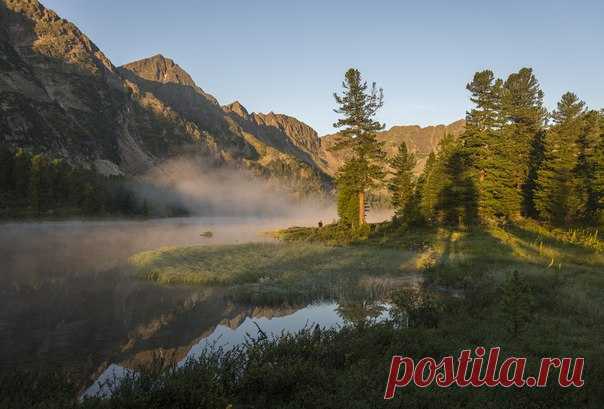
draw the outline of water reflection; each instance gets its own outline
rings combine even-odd
[[[357,325],[362,322],[379,322],[389,318],[390,314],[390,306],[384,303],[362,301],[355,303],[351,302],[341,305],[335,302],[324,302],[308,305],[299,309],[288,307],[273,309],[262,309],[249,312],[250,315],[239,316],[229,320],[224,320],[211,331],[191,346],[187,354],[178,360],[177,366],[182,366],[190,359],[198,358],[207,348],[220,348],[226,351],[243,344],[251,337],[257,337],[260,331],[269,338],[274,338],[286,333],[294,333],[306,328],[311,328],[317,326],[321,328],[332,328],[351,323]],[[112,386],[119,383],[119,379],[133,373],[133,369],[140,363],[135,359],[130,359],[120,364],[113,363],[106,368],[92,385],[84,391],[83,396],[105,396],[110,393]],[[165,355],[170,354],[178,356],[175,352],[161,349],[160,354]]]
[[[205,320],[209,328],[223,318],[219,312],[226,307],[219,290],[181,287],[160,287],[150,283],[132,279],[123,268],[126,259],[135,252],[166,246],[237,243],[273,240],[264,232],[296,222],[303,224],[309,221],[278,218],[197,217],[136,221],[72,221],[0,223],[0,368],[34,367],[41,363],[74,367],[84,373],[92,371],[117,351],[129,350],[168,328],[172,322],[179,322],[179,329],[187,331],[183,319]],[[200,235],[206,231],[213,231],[211,239]]]
[[[217,341],[231,346],[240,343],[246,333],[255,334],[257,322],[265,332],[279,334],[282,330],[295,331],[313,323],[326,327],[357,322],[365,317],[381,319],[383,312],[374,304],[354,305],[357,299],[379,299],[388,288],[407,284],[403,280],[417,280],[413,275],[402,278],[364,277],[358,282],[335,283],[326,291],[321,288],[303,297],[286,297],[287,306],[278,299],[277,308],[270,308],[256,300],[244,300],[229,288],[208,288],[184,286],[163,286],[133,278],[124,267],[124,262],[132,253],[167,245],[239,243],[273,239],[262,232],[297,223],[291,220],[223,218],[177,219],[136,221],[61,222],[0,224],[0,370],[11,368],[32,369],[67,368],[88,385],[101,375],[108,377],[117,372],[150,362],[157,352],[167,353],[178,363],[199,353],[207,343]],[[199,236],[205,231],[213,231],[212,238]]]

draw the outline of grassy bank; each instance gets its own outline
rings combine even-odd
[[[535,306],[535,313],[529,325],[518,335],[512,336],[507,326],[509,317],[502,313],[505,297],[500,288],[486,283],[464,298],[441,298],[431,309],[433,319],[425,320],[427,306],[404,307],[406,313],[411,313],[410,328],[401,328],[398,314],[392,322],[368,325],[360,321],[339,330],[317,330],[312,328],[276,339],[266,339],[259,333],[243,347],[230,352],[213,351],[181,368],[175,368],[158,357],[153,364],[140,369],[139,376],[130,378],[114,389],[113,396],[107,400],[93,399],[78,403],[72,397],[76,388],[54,375],[47,379],[39,375],[14,377],[0,383],[6,388],[0,395],[26,408],[166,408],[329,408],[444,408],[583,408],[601,408],[604,401],[603,370],[601,313],[594,310],[581,311],[581,319],[568,302],[559,303],[559,287],[551,281],[533,280],[528,282]],[[527,372],[534,375],[540,356],[583,356],[586,360],[584,388],[561,389],[552,383],[546,388],[418,388],[413,386],[401,389],[392,401],[382,400],[391,355],[403,354],[417,358],[425,356],[437,358],[477,346],[501,346],[506,355],[525,356],[529,358]]]
[[[224,285],[239,291],[242,299],[258,294],[282,294],[271,300],[285,300],[303,292],[308,294],[351,283],[356,288],[389,282],[388,298],[396,307],[393,321],[369,325],[359,318],[340,330],[309,330],[275,339],[264,339],[260,333],[244,347],[231,352],[215,351],[184,367],[175,369],[161,360],[141,370],[141,376],[125,381],[108,400],[92,400],[78,403],[71,399],[69,386],[54,379],[29,382],[26,389],[7,386],[5,393],[24,407],[49,407],[124,408],[196,407],[209,408],[444,408],[601,408],[604,404],[604,347],[604,260],[602,242],[595,231],[568,231],[547,229],[537,224],[528,222],[514,225],[450,230],[446,228],[406,230],[388,224],[374,225],[364,237],[342,236],[341,227],[293,228],[277,233],[284,243],[273,243],[164,249],[133,255],[131,263],[142,277],[166,284]],[[382,400],[391,355],[440,357],[478,346],[501,346],[506,355],[528,357],[527,374],[534,374],[541,356],[585,357],[585,387],[564,389],[555,385],[555,375],[547,388],[403,388],[391,402]],[[419,274],[426,279],[416,290],[404,289],[404,278]],[[368,305],[342,305],[352,311]]]
[[[381,295],[385,290],[399,282],[416,278],[417,266],[417,253],[389,248],[377,248],[368,246],[338,247],[324,245],[320,243],[292,242],[288,243],[255,243],[239,245],[197,246],[178,248],[167,248],[139,253],[128,260],[140,277],[163,284],[213,285],[229,286],[229,294],[237,300],[258,304],[277,304],[322,298],[336,298],[338,293],[360,291],[366,296],[372,294]]]
[[[412,263],[416,254],[410,252],[403,252],[392,249],[377,249],[367,246],[360,246],[347,248],[326,246],[321,244],[300,242],[287,244],[275,243],[254,243],[241,245],[195,246],[180,248],[169,248],[139,253],[133,256],[129,260],[141,276],[160,283],[169,284],[183,283],[187,284],[224,285],[252,283],[267,281],[275,281],[287,283],[308,279],[337,279],[345,275],[349,278],[369,274],[377,275],[398,274],[414,271],[416,266]]]

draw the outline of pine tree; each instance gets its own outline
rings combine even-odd
[[[337,198],[337,209],[340,222],[349,227],[356,229],[359,225],[359,206],[358,193],[360,188],[357,176],[357,172],[355,168],[356,162],[352,161],[348,161],[340,168],[336,176]]]
[[[551,223],[559,225],[571,223],[579,217],[581,205],[580,191],[581,187],[576,177],[576,169],[580,152],[579,141],[584,128],[584,121],[585,103],[579,100],[575,94],[568,92],[562,98],[552,116],[555,124],[548,131],[545,138],[545,157],[537,179],[537,190],[535,194],[535,205],[541,218]]]
[[[373,119],[376,113],[383,104],[383,93],[382,89],[377,90],[375,82],[369,90],[367,84],[362,80],[360,72],[351,68],[346,72],[343,84],[344,91],[341,96],[334,92],[334,97],[339,107],[335,111],[343,116],[333,126],[337,128],[343,128],[340,132],[340,139],[332,148],[332,150],[350,149],[351,157],[347,160],[355,163],[348,171],[353,171],[358,190],[359,210],[359,225],[365,224],[365,194],[367,190],[375,187],[385,178],[381,163],[384,159],[383,144],[376,139],[376,132],[383,129],[384,125]]]
[[[55,206],[60,206],[65,205],[68,201],[70,193],[69,190],[69,175],[71,171],[71,167],[62,159],[53,159],[50,165],[50,189],[52,193],[52,201]]]
[[[510,333],[513,337],[517,337],[526,327],[532,320],[532,311],[533,297],[530,288],[521,277],[518,271],[514,271],[508,278],[504,284],[502,290],[503,294],[502,301],[502,311]]]
[[[406,144],[404,142],[399,145],[397,154],[389,161],[392,171],[392,176],[388,184],[388,188],[391,194],[391,205],[395,212],[396,217],[410,219],[412,215],[406,213],[412,213],[411,207],[415,186],[415,179],[413,171],[416,165],[415,154],[408,152]]]
[[[537,148],[544,128],[547,112],[543,105],[543,93],[537,80],[530,68],[523,68],[516,73],[511,74],[503,85],[502,102],[502,112],[505,119],[503,131],[504,155],[504,160],[513,165],[510,169],[511,173],[506,178],[514,183],[509,187],[503,180],[500,186],[509,188],[503,193],[507,215],[517,216],[521,213],[528,214],[533,207],[532,199],[533,193],[531,189],[535,185],[534,180],[529,179],[529,175],[533,177],[535,172],[531,172],[530,161],[531,157],[539,154],[530,148]]]
[[[455,148],[455,141],[452,135],[447,134],[439,143],[437,150],[437,154],[431,158],[429,157],[426,167],[425,176],[425,182],[422,190],[420,207],[423,217],[428,221],[434,223],[442,220],[441,195],[442,191],[449,181],[446,173],[445,164]]]
[[[596,221],[600,226],[604,226],[604,110],[599,113],[600,122],[600,135],[595,149],[594,158],[594,177],[592,185],[597,204],[597,212]]]
[[[436,179],[433,174],[436,166],[436,155],[432,150],[428,157],[420,178],[422,184],[418,183],[416,188],[420,194],[416,195],[420,197],[419,203],[420,213],[423,219],[428,222],[432,221],[433,211],[437,198],[436,190],[434,186]]]
[[[461,135],[462,147],[462,152],[470,168],[469,173],[478,189],[480,214],[486,218],[493,216],[503,216],[508,212],[504,193],[511,184],[509,175],[513,166],[505,158],[506,147],[502,135],[504,121],[502,104],[503,86],[503,80],[495,78],[493,72],[488,69],[475,74],[472,81],[465,87],[471,94],[470,100],[476,106],[466,114],[466,131]]]
[[[543,94],[531,68],[523,68],[516,73],[511,74],[505,82],[496,78],[490,70],[478,72],[466,87],[471,94],[471,102],[476,106],[466,114],[466,129],[461,138],[463,146],[462,153],[469,168],[469,173],[478,191],[480,213],[483,218],[500,217],[515,218],[523,214],[534,213],[533,196],[535,185],[536,169],[531,160],[540,160],[540,147],[546,115],[546,111],[543,106]]]
[[[34,211],[39,214],[41,213],[43,209],[49,206],[50,191],[49,174],[49,166],[47,158],[42,154],[34,155],[31,160],[30,189],[29,195],[30,199],[30,203]]]
[[[0,145],[0,192],[6,194],[13,189],[13,177],[14,155],[9,148],[3,145]]]
[[[598,166],[597,155],[597,150],[602,131],[600,114],[596,111],[589,111],[583,115],[583,127],[577,142],[579,151],[577,162],[574,173],[576,174],[578,207],[576,212],[578,221],[586,225],[595,225],[597,222],[599,201],[596,183],[594,183]]]
[[[545,140],[546,130],[544,129],[535,135],[531,143],[529,157],[528,172],[526,181],[523,187],[524,207],[524,212],[526,216],[533,218],[538,218],[538,212],[535,205],[535,193],[538,187],[537,183],[538,173],[545,158]]]
[[[29,196],[31,160],[31,156],[27,152],[22,149],[17,149],[14,160],[13,174],[15,190],[18,199],[26,203]]]
[[[459,146],[455,146],[443,160],[443,185],[439,193],[437,206],[437,210],[440,214],[440,218],[441,222],[451,225],[471,225],[477,218],[477,193],[473,178],[471,177],[467,167],[465,159]]]

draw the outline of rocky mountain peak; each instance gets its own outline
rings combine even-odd
[[[230,112],[235,114],[243,118],[247,118],[249,117],[249,113],[245,107],[238,101],[234,101],[234,102],[223,107],[223,108],[226,112]]]
[[[44,64],[60,65],[66,63],[70,64],[72,72],[85,75],[93,75],[97,77],[104,77],[113,86],[120,87],[115,68],[108,58],[102,53],[94,43],[73,24],[67,20],[60,17],[53,11],[46,8],[36,0],[2,0],[0,4],[0,27],[4,27],[6,37],[4,41],[9,42],[18,54],[26,60],[33,59],[32,63],[40,63],[40,57],[44,58]]]
[[[171,59],[159,54],[154,55],[154,56],[129,63],[123,66],[123,68],[133,72],[139,77],[149,81],[159,82],[165,84],[170,83],[187,86],[195,87],[195,83],[189,74]]]

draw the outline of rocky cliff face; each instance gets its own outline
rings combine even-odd
[[[245,167],[265,177],[278,179],[294,189],[315,190],[330,188],[330,178],[314,160],[305,147],[318,146],[319,138],[310,128],[293,118],[277,115],[278,119],[268,119],[260,126],[261,114],[252,114],[249,120],[233,117],[234,113],[221,107],[215,98],[198,87],[189,75],[171,60],[159,55],[116,68],[104,54],[73,24],[61,18],[35,0],[0,0],[0,143],[66,158],[72,162],[99,168],[108,173],[140,174],[166,159],[181,155],[193,156],[213,166]]]
[[[289,184],[293,183],[296,191],[330,189],[330,178],[318,161],[320,141],[316,132],[307,125],[296,119],[285,115],[271,113],[267,114],[249,113],[238,101],[222,108],[214,97],[206,93],[192,81],[191,77],[173,61],[160,55],[152,57],[124,65],[118,69],[119,73],[142,94],[156,99],[165,107],[193,125],[200,131],[202,140],[205,140],[214,157],[223,162],[239,161],[257,173],[266,177],[287,180]]]
[[[0,0],[0,143],[66,158],[71,162],[94,167],[105,173],[141,174],[165,160],[183,155],[191,156],[210,166],[244,167],[263,177],[275,180],[294,191],[304,193],[332,189],[331,177],[342,162],[345,153],[331,153],[328,149],[338,135],[320,138],[312,128],[293,117],[274,113],[249,113],[239,101],[222,107],[213,96],[202,90],[185,71],[170,59],[159,55],[130,63],[118,68],[74,25],[43,6],[36,0]],[[458,135],[463,128],[463,120],[450,125],[424,128],[411,126],[394,128],[380,134],[389,154],[393,153],[400,142],[405,141],[418,155],[421,167],[425,158],[447,131]]]
[[[114,130],[118,126],[117,121],[123,114],[121,107],[124,96],[121,81],[112,64],[73,24],[61,19],[53,12],[46,9],[35,1],[6,0],[0,3],[0,48],[1,52],[0,99],[0,132],[4,141],[10,144],[68,155],[78,160],[104,158],[117,162],[119,158],[119,150]]]

